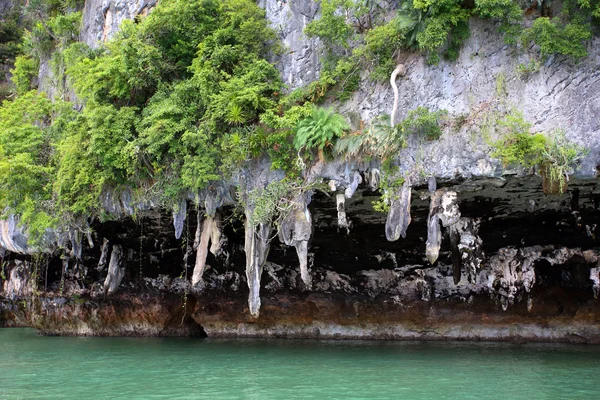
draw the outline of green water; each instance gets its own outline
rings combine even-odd
[[[137,338],[81,338],[43,337],[28,329],[0,329],[0,399],[314,399],[553,399],[599,399],[600,347],[577,345],[520,345],[485,343],[361,342],[258,340],[216,340]]]

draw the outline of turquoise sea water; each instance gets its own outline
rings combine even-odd
[[[84,338],[44,337],[29,329],[0,329],[0,399],[314,399],[529,399],[600,399],[600,347],[579,345],[476,343],[329,341],[245,340],[130,338]]]

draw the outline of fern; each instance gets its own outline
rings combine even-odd
[[[334,153],[338,155],[345,155],[348,157],[355,157],[363,152],[363,143],[366,135],[360,132],[353,132],[353,133],[342,137],[337,140],[334,149]]]
[[[400,124],[393,127],[390,126],[390,117],[387,115],[382,115],[373,119],[369,128],[366,132],[355,132],[338,139],[334,148],[334,153],[350,157],[354,157],[360,154],[384,159],[395,154],[405,147],[406,143],[404,135]]]
[[[300,120],[296,128],[296,134],[294,140],[294,145],[297,150],[304,148],[308,149],[312,149],[316,148],[322,150],[325,146],[330,145],[334,139],[341,136],[343,132],[349,129],[349,126],[345,119],[342,115],[336,113],[331,109],[327,109],[314,107],[311,111],[310,115],[304,119]]]

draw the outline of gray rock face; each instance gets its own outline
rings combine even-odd
[[[93,48],[97,47],[100,42],[104,42],[114,36],[123,20],[132,19],[139,15],[147,15],[153,7],[157,4],[158,0],[86,0],[83,14],[83,23],[81,31],[81,40]]]
[[[34,289],[35,281],[31,276],[30,268],[26,262],[19,260],[15,260],[8,263],[2,269],[6,277],[0,289],[4,296],[10,299],[18,298],[18,297],[31,295]]]
[[[597,117],[600,113],[600,39],[596,38],[588,47],[589,56],[576,65],[562,57],[551,57],[541,65],[539,71],[519,76],[518,66],[537,58],[537,49],[519,49],[506,45],[494,24],[488,21],[472,20],[471,25],[471,36],[464,45],[457,61],[442,61],[436,66],[430,66],[420,54],[403,54],[406,76],[398,79],[399,97],[397,120],[401,120],[409,110],[422,106],[432,110],[446,109],[451,117],[462,117],[466,123],[447,128],[439,141],[423,143],[414,140],[400,156],[403,171],[416,170],[422,173],[445,178],[457,176],[499,176],[503,171],[497,161],[490,158],[488,141],[481,129],[481,120],[493,110],[519,110],[532,125],[533,132],[550,132],[557,128],[564,129],[568,138],[583,145],[590,150],[579,171],[579,176],[595,176],[597,163],[600,157],[600,123]],[[319,14],[316,2],[305,0],[290,1],[262,0],[258,4],[266,10],[267,17],[289,50],[277,62],[285,83],[295,88],[315,80],[319,74],[319,62],[320,42],[304,37],[303,28]],[[390,82],[377,83],[369,80],[365,70],[360,90],[349,101],[338,106],[343,114],[357,113],[363,121],[369,121],[378,115],[391,113],[394,97]]]
[[[409,146],[400,156],[401,168],[439,177],[497,176],[503,172],[499,163],[490,157],[489,141],[496,138],[492,125],[489,134],[483,126],[485,118],[493,118],[494,112],[517,110],[531,123],[533,132],[550,132],[558,128],[565,130],[567,137],[591,150],[579,169],[579,176],[595,176],[597,163],[600,157],[600,124],[597,117],[600,111],[600,40],[596,38],[589,46],[589,56],[576,65],[563,58],[551,57],[541,66],[539,71],[520,77],[516,68],[537,56],[534,50],[528,52],[505,45],[501,36],[490,22],[474,20],[471,24],[472,36],[467,40],[457,61],[442,61],[436,66],[427,65],[426,60],[417,54],[406,54],[406,76],[397,80],[399,91],[399,103],[397,120],[401,120],[409,110],[422,106],[432,110],[447,109],[451,118],[461,117],[462,124],[451,123],[445,130],[440,140],[430,142],[410,141]],[[361,88],[350,101],[340,106],[342,113],[358,112],[362,120],[368,121],[378,115],[391,113],[393,103],[393,91],[388,83],[374,83],[364,79]]]
[[[24,254],[30,252],[27,242],[27,237],[22,230],[18,226],[18,220],[13,214],[5,220],[0,220],[0,247],[7,250],[15,253]]]
[[[0,14],[3,14],[9,12],[12,7],[12,0],[0,0]]]
[[[276,59],[277,65],[282,74],[283,80],[290,90],[303,86],[317,79],[319,75],[320,67],[319,57],[320,51],[320,40],[307,38],[303,32],[306,25],[314,19],[319,9],[317,2],[309,0],[259,0],[258,5],[266,10],[266,16],[272,28],[276,30],[284,47],[284,53]]]

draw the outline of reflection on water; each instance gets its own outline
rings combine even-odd
[[[405,342],[179,339],[167,338],[77,338],[43,337],[28,329],[0,329],[0,399],[159,399],[409,399],[600,399],[595,381],[600,374],[600,347],[583,345],[486,343],[482,342]]]

